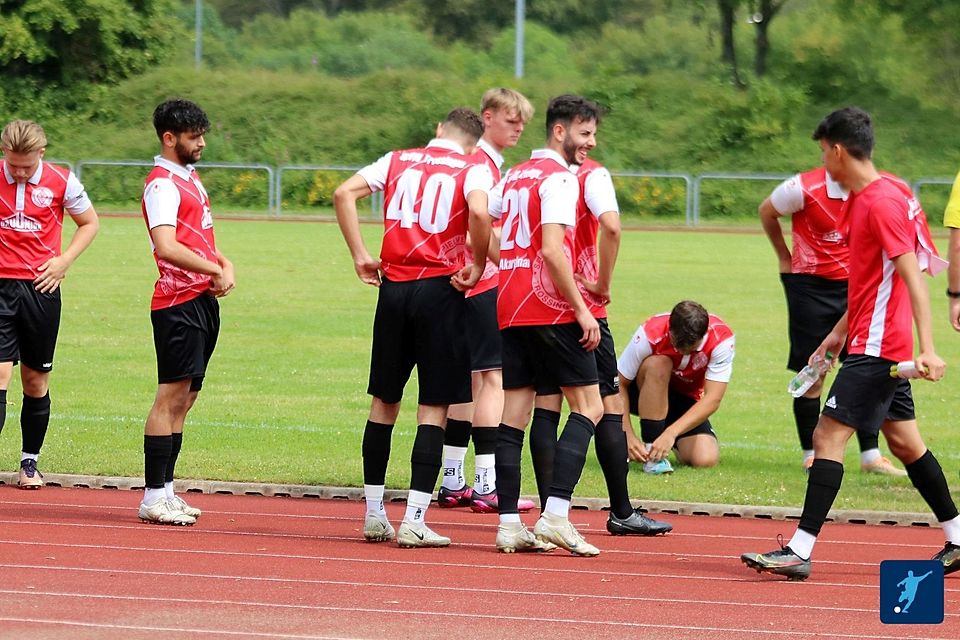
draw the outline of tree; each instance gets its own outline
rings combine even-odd
[[[751,21],[755,26],[756,30],[755,49],[755,72],[758,77],[763,77],[767,70],[767,60],[770,49],[769,34],[769,26],[773,19],[786,3],[787,0],[759,0],[759,5],[751,17]]]
[[[46,83],[52,82],[66,85],[75,83],[113,81],[135,74],[164,59],[171,53],[178,38],[185,39],[185,28],[175,17],[180,4],[177,0],[0,0],[0,77],[23,80],[31,79]]]
[[[718,0],[718,5],[721,21],[722,55],[722,60],[730,66],[734,85],[741,89],[745,88],[745,84],[740,77],[737,62],[734,35],[735,16],[739,0]]]

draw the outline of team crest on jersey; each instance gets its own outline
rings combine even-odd
[[[698,370],[703,368],[707,365],[708,361],[708,356],[703,352],[701,351],[694,354],[692,360],[692,364],[693,368]]]
[[[541,255],[538,255],[534,261],[532,269],[532,287],[535,295],[542,303],[555,310],[569,310],[570,306],[560,295],[555,285],[549,275]],[[564,252],[569,257],[568,248],[564,245]]]
[[[47,208],[53,204],[54,198],[54,193],[48,187],[38,186],[32,190],[31,197],[32,203],[38,207]]]
[[[0,229],[7,229],[19,232],[28,233],[39,232],[42,228],[42,224],[38,221],[20,212],[13,215],[0,221]]]
[[[445,265],[452,266],[459,266],[464,264],[464,252],[465,238],[462,236],[458,236],[448,240],[442,244],[439,250],[439,257]]]

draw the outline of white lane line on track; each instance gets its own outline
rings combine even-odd
[[[263,633],[236,631],[229,631],[221,629],[208,629],[186,628],[181,626],[167,627],[94,623],[75,620],[0,617],[0,622],[4,622],[41,625],[78,627],[86,629],[93,629],[156,632],[168,632],[179,637],[185,634],[207,634],[226,635],[257,638],[281,638],[295,640],[351,640],[350,637],[336,636],[297,635],[274,632]]]

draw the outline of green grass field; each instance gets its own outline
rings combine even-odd
[[[222,304],[223,332],[200,398],[189,419],[177,476],[225,480],[360,486],[360,439],[370,401],[365,394],[375,290],[359,283],[336,225],[327,223],[220,220],[217,227],[219,247],[236,263],[238,287]],[[723,406],[713,420],[721,442],[721,465],[708,471],[679,468],[671,477],[629,475],[633,498],[788,506],[800,506],[806,486],[786,386],[786,312],[773,255],[763,234],[677,231],[633,231],[624,233],[609,320],[617,343],[623,344],[642,320],[684,298],[694,298],[725,319],[738,334],[734,376]],[[134,476],[142,474],[142,426],[156,387],[148,304],[156,274],[142,220],[111,217],[103,219],[100,236],[72,269],[63,286],[64,312],[52,387],[53,415],[40,467],[49,472]],[[914,384],[921,429],[956,489],[960,459],[953,433],[959,372],[949,369],[944,382]],[[927,511],[907,480],[860,475],[854,444],[848,449],[847,474],[836,508]],[[411,382],[397,428],[387,482],[389,487],[406,488],[409,478],[409,459],[415,427],[416,381]],[[953,367],[960,367],[960,340],[946,324],[945,276],[930,284],[938,351]],[[6,429],[0,439],[0,458],[14,471],[19,452],[19,382],[13,382]],[[606,493],[598,466],[591,454],[577,496],[602,496]],[[364,230],[372,252],[378,247],[380,227],[367,224]],[[525,453],[524,493],[535,494],[533,475]]]

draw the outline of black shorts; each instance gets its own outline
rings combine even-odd
[[[497,317],[497,290],[495,288],[481,294],[466,298],[466,316],[467,338],[470,349],[471,371],[499,370],[502,366],[502,342]]]
[[[807,364],[810,356],[820,345],[846,310],[848,285],[846,280],[832,280],[808,274],[791,274],[780,274],[787,301],[790,350],[787,368],[797,372]],[[841,361],[846,355],[845,351],[838,355]]]
[[[419,405],[446,405],[470,402],[472,397],[469,350],[464,330],[466,305],[463,293],[453,288],[448,275],[418,280],[398,282],[383,278],[379,291],[374,325],[368,393],[388,404],[399,402],[414,366],[418,367]]]
[[[602,318],[598,320],[601,338],[599,345],[592,353],[595,357],[601,398],[619,394],[619,373],[617,367],[617,358],[613,338],[606,318]],[[536,395],[555,395],[561,392],[560,387],[555,384],[540,383],[536,387]]]
[[[592,352],[586,351],[579,342],[584,332],[577,322],[564,324],[509,327],[501,331],[503,343],[503,386],[504,390],[531,387],[563,387],[586,386],[598,383],[596,359]]]
[[[838,372],[828,394],[822,414],[864,433],[877,434],[884,420],[905,421],[915,419],[915,410],[909,380],[889,377],[890,367],[896,363],[880,358],[859,354],[848,356]]]
[[[61,313],[61,300],[59,288],[52,293],[39,293],[31,280],[0,279],[0,362],[21,362],[32,369],[46,373],[52,370]]]
[[[667,426],[675,422],[697,403],[694,399],[671,388],[668,388],[668,409],[665,421]],[[704,434],[717,438],[711,423],[708,419],[699,425],[677,437],[677,440],[695,435]],[[628,384],[629,409],[631,414],[639,415],[638,406],[639,388],[634,380]]]
[[[190,391],[199,391],[202,387],[206,369],[217,343],[220,327],[219,303],[214,296],[203,294],[189,301],[168,308],[150,311],[157,359],[158,382],[162,384],[191,379]]]

